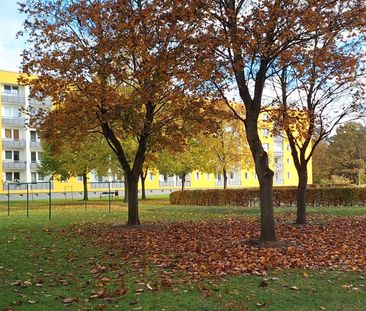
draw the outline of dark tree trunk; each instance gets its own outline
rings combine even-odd
[[[82,175],[83,181],[83,200],[86,201],[88,200],[88,196],[87,179],[87,173],[85,170]]]
[[[186,179],[186,175],[184,172],[181,176],[182,183],[181,188],[182,192],[184,190],[185,186]]]
[[[245,124],[246,131],[250,149],[254,159],[256,171],[260,187],[260,200],[261,222],[261,228],[260,241],[276,241],[275,225],[273,203],[273,172],[269,167],[268,154],[263,149],[258,133],[256,112],[247,111],[247,118]]]
[[[133,174],[129,174],[129,176],[127,176],[128,182],[128,220],[127,225],[139,225],[140,223],[138,211],[138,177],[133,176]]]
[[[148,171],[148,169],[144,170],[146,171],[142,170],[140,175],[141,179],[141,194],[142,192],[141,197],[142,199],[146,199],[146,196],[145,183]]]
[[[128,183],[127,176],[128,175],[124,174],[124,197],[123,202],[126,203],[128,202]]]
[[[298,168],[298,179],[299,177],[297,192],[297,213],[296,224],[306,224],[307,221],[306,216],[306,211],[307,203],[306,198],[307,182],[308,180],[307,169],[306,165]]]
[[[227,189],[227,182],[228,176],[227,178],[227,173],[226,169],[223,169],[223,182],[224,180],[223,187],[225,189]]]

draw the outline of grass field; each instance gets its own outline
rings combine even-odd
[[[225,275],[197,280],[171,272],[169,267],[154,267],[147,263],[143,270],[135,268],[134,263],[109,252],[117,250],[97,247],[87,237],[78,234],[77,228],[87,228],[89,223],[104,224],[116,224],[125,223],[127,216],[127,207],[121,203],[113,201],[110,214],[107,201],[95,201],[89,203],[86,210],[83,202],[75,201],[71,203],[59,201],[52,205],[52,219],[48,220],[47,202],[32,202],[29,206],[29,218],[27,218],[25,202],[12,203],[9,217],[6,202],[0,206],[0,310],[259,310],[366,310],[366,272],[353,272],[334,269],[301,270],[295,269],[281,270],[258,274]],[[258,208],[173,206],[163,198],[141,201],[140,208],[141,222],[150,224],[157,223],[203,221],[213,219],[248,219],[257,218]],[[325,219],[332,217],[356,217],[366,215],[366,207],[330,207],[328,208],[309,208],[309,214],[312,220]],[[276,210],[276,216],[294,220],[294,209],[282,208]],[[136,257],[137,262],[143,258]]]

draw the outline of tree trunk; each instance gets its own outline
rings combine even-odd
[[[124,174],[124,197],[123,202],[126,203],[128,202],[128,183],[127,176],[128,175]]]
[[[307,170],[306,166],[301,166],[303,167],[298,168],[298,179],[299,177],[297,192],[297,213],[296,224],[306,224],[307,220],[306,217],[306,210],[307,204],[306,200],[307,180],[308,182]]]
[[[181,188],[182,192],[184,190],[185,186],[186,179],[186,175],[184,172],[181,176],[182,183]]]
[[[225,189],[227,189],[227,182],[228,176],[227,178],[227,173],[226,169],[223,169],[223,182],[224,180],[223,187]]]
[[[256,112],[247,112],[247,117],[245,125],[248,141],[255,164],[255,168],[259,182],[260,188],[260,196],[261,226],[260,241],[265,242],[276,241],[275,225],[273,203],[273,172],[269,167],[268,154],[263,149],[262,144],[258,135],[257,118],[252,115]]]
[[[83,181],[83,200],[86,201],[88,200],[88,196],[87,181],[87,174],[85,170],[82,175]]]
[[[128,220],[127,225],[138,225],[140,224],[138,212],[138,177],[133,176],[133,174],[129,174],[131,175],[127,176],[128,184]]]
[[[141,175],[141,190],[142,194],[141,197],[142,199],[146,199],[146,193],[145,186],[146,176],[148,176],[144,174],[142,170],[140,177]]]

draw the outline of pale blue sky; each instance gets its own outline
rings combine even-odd
[[[25,16],[20,14],[18,11],[18,6],[17,4],[18,0],[0,0],[1,4],[0,15],[0,70],[14,71],[18,72],[19,70],[21,59],[20,54],[25,46],[23,38],[16,39],[16,33],[23,28],[22,26]]]

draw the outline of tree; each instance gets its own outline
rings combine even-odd
[[[156,159],[155,166],[160,173],[166,175],[176,175],[180,177],[181,181],[181,190],[184,190],[186,182],[186,178],[188,174],[195,170],[207,172],[214,171],[215,167],[212,154],[200,140],[196,137],[191,139],[187,142],[185,147],[174,151],[170,148],[163,150],[156,155]]]
[[[87,176],[93,169],[102,175],[109,173],[109,160],[111,157],[111,153],[109,148],[105,142],[101,141],[100,137],[93,137],[87,136],[85,141],[81,142],[77,145],[73,144],[71,145],[66,141],[52,141],[42,141],[42,148],[43,152],[42,154],[41,165],[38,170],[42,175],[57,175],[62,179],[78,176],[82,176],[83,180],[83,200],[88,200],[87,180]]]
[[[331,177],[332,171],[332,167],[331,154],[329,148],[329,143],[326,141],[321,141],[318,145],[314,152],[312,157],[313,173],[313,182],[321,185],[326,184],[330,184]]]
[[[205,145],[205,153],[209,153],[214,158],[210,161],[214,163],[216,171],[222,172],[223,176],[223,188],[227,189],[228,171],[250,166],[252,164],[247,143],[245,137],[245,133],[239,120],[234,119],[229,121],[222,121],[220,126],[214,132],[212,136],[204,137],[201,140],[201,144]]]
[[[328,153],[331,160],[333,174],[350,179],[354,183],[360,185],[364,173],[366,168],[366,127],[359,123],[353,122],[349,122],[337,128],[336,134],[330,138],[329,151]]]
[[[294,1],[290,0],[278,1],[263,1],[251,2],[243,0],[212,0],[207,7],[208,32],[212,34],[210,40],[203,43],[212,51],[212,62],[216,65],[210,76],[211,80],[218,93],[227,103],[234,113],[244,124],[248,142],[254,161],[260,187],[261,229],[260,241],[276,241],[273,205],[273,172],[269,166],[268,154],[264,151],[258,132],[258,118],[263,108],[262,98],[268,77],[274,74],[272,65],[282,56],[295,47],[301,48],[302,44],[312,38],[316,32],[315,25],[321,22],[323,28],[333,27],[337,20],[335,15],[339,1]],[[227,91],[232,85],[233,81],[243,104],[242,108],[233,107],[227,99]]]
[[[297,211],[296,224],[306,224],[306,193],[308,178],[307,166],[318,144],[329,136],[335,127],[347,120],[356,118],[360,116],[363,95],[362,84],[359,78],[363,75],[363,57],[362,53],[363,37],[357,33],[366,25],[359,24],[358,12],[365,9],[365,3],[360,7],[358,2],[341,1],[334,9],[334,19],[331,27],[325,27],[319,21],[314,27],[316,31],[312,38],[299,47],[295,47],[281,57],[275,64],[280,90],[276,99],[279,104],[277,119],[280,128],[284,130],[288,139],[293,159],[299,178],[297,193]]]
[[[156,148],[151,144],[161,139],[179,143],[185,135],[196,128],[185,129],[183,118],[199,120],[209,103],[199,97],[197,81],[189,78],[204,67],[199,58],[204,49],[195,43],[200,40],[198,27],[202,20],[198,15],[196,4],[177,1],[121,0],[117,1],[81,0],[76,1],[56,0],[31,0],[23,2],[20,6],[21,11],[27,15],[25,30],[28,34],[28,48],[23,54],[23,72],[36,75],[37,79],[22,81],[31,84],[33,97],[41,99],[51,95],[55,108],[41,121],[44,131],[53,131],[71,138],[79,137],[91,132],[99,132],[103,134],[110,148],[116,155],[125,174],[128,187],[128,225],[138,225],[140,222],[138,214],[138,182],[147,150]],[[131,163],[129,162],[122,142],[128,137],[134,137],[137,147]]]

